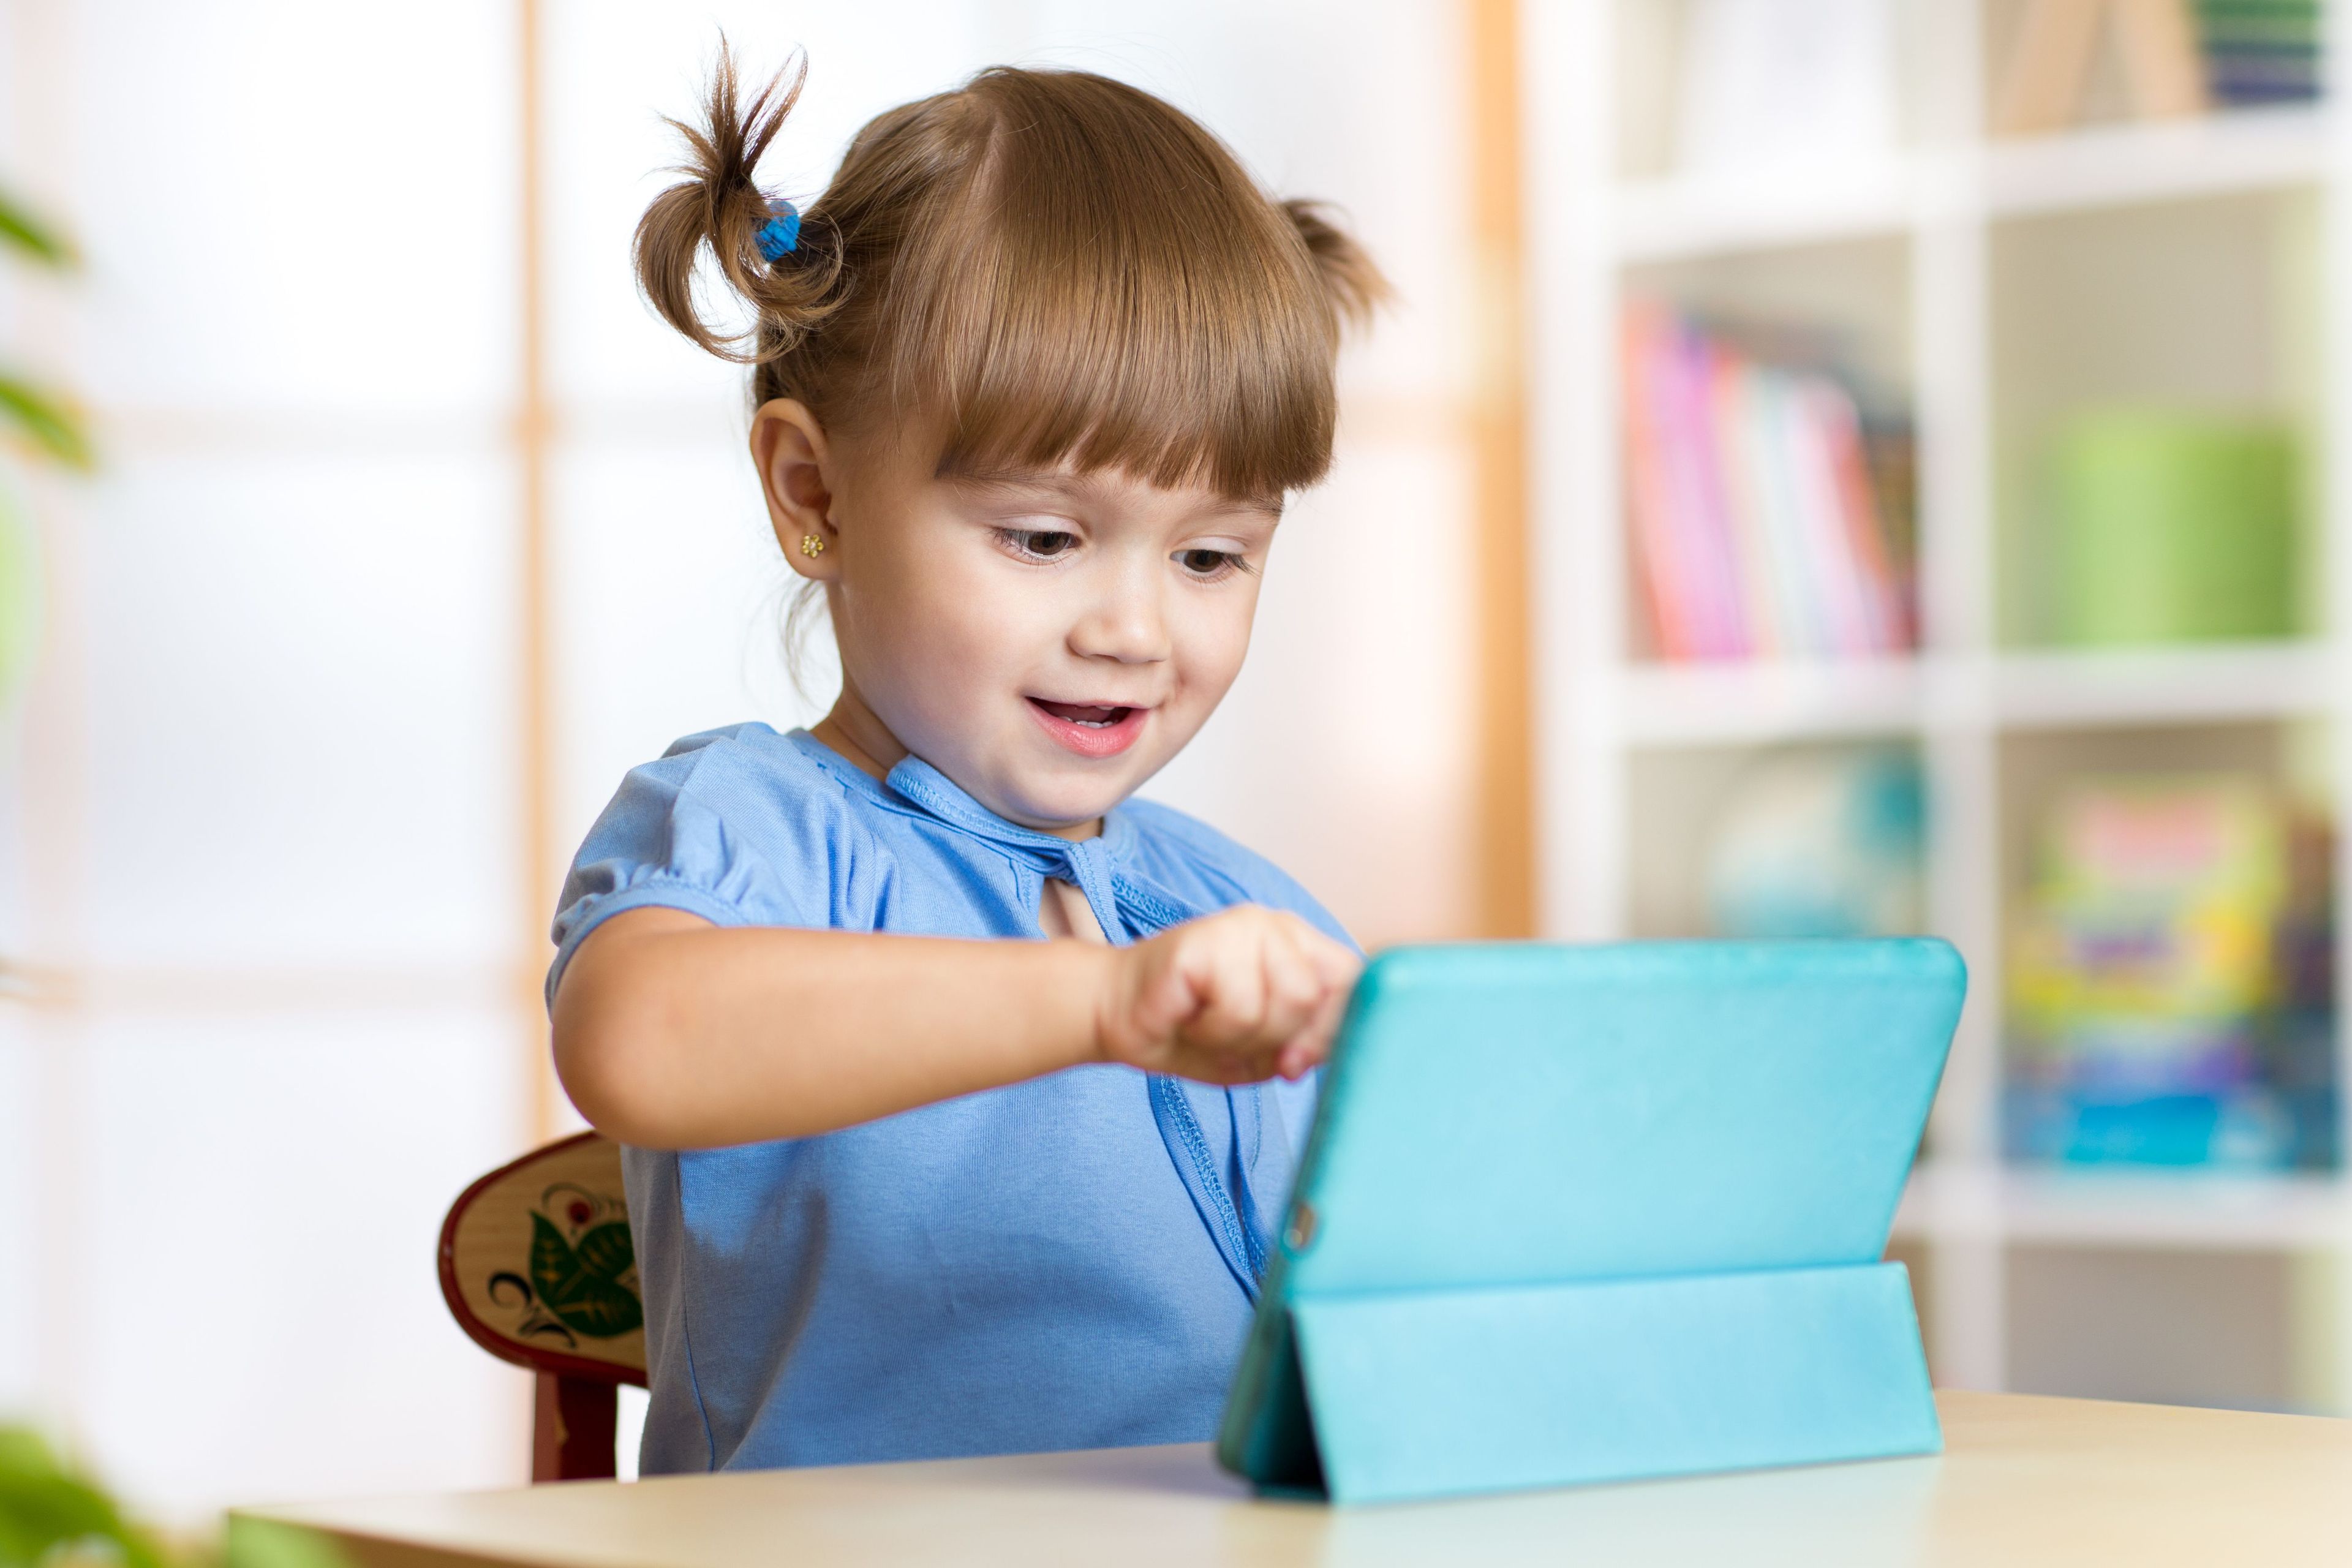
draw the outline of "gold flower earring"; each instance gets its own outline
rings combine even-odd
[[[825,542],[820,535],[811,533],[803,535],[799,548],[803,556],[813,558],[821,553],[825,547]]]

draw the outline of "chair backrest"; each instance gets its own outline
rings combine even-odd
[[[643,1314],[617,1145],[592,1131],[547,1145],[480,1177],[453,1203],[440,1234],[437,1268],[444,1299],[462,1329],[482,1348],[503,1360],[562,1378],[646,1384]]]

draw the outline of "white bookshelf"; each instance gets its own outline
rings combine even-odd
[[[2001,217],[2271,189],[2321,180],[2330,154],[2329,115],[2308,107],[2242,111],[2193,121],[2110,126],[1991,146],[1972,142],[1902,152],[1821,178],[1764,184],[1665,176],[1614,181],[1612,249],[1622,263],[1657,261],[1874,237],[1899,237],[1940,216]]]
[[[1538,645],[1543,923],[1556,938],[1601,941],[1632,935],[1636,822],[1654,804],[1629,782],[1637,762],[1777,744],[1892,739],[1917,747],[1931,800],[1926,869],[1929,923],[1967,954],[1972,989],[1922,1163],[1904,1203],[1895,1234],[1922,1261],[1923,1305],[1939,1378],[1959,1386],[2011,1384],[2010,1267],[2021,1248],[2081,1248],[2318,1259],[2322,1275],[2352,1257],[2352,1186],[2337,1176],[2034,1171],[1999,1163],[2002,920],[2018,813],[2004,795],[2041,752],[2156,731],[2206,735],[2326,721],[2335,820],[2352,826],[2352,663],[2340,638],[2094,654],[2040,650],[2004,632],[2002,520],[2017,462],[2002,421],[2082,392],[2035,377],[2017,346],[2037,256],[2116,223],[2194,203],[2269,204],[2286,275],[2308,278],[2308,309],[2279,303],[2278,397],[2307,420],[2315,448],[2352,452],[2352,398],[2319,394],[2352,382],[2352,238],[2333,215],[2352,212],[2352,119],[2313,109],[2237,113],[2190,122],[2116,125],[1999,144],[1981,134],[1986,23],[1971,0],[1933,0],[1906,8],[1905,146],[1829,178],[1741,184],[1620,173],[1619,24],[1629,9],[1674,0],[1524,5]],[[1797,276],[1815,260],[1842,273],[1861,335],[1907,387],[1916,432],[1922,652],[1912,658],[1794,664],[1664,666],[1632,657],[1618,455],[1616,309],[1624,292]],[[2352,486],[2335,484],[2319,508],[2310,626],[2352,627],[2351,512]],[[2351,1409],[2352,1291],[2305,1291],[2320,1324],[2323,1401]],[[2152,378],[2200,374],[2186,340],[2172,363],[2154,354]],[[2351,921],[2339,920],[2337,973],[2352,975]],[[2311,1323],[2247,1326],[2310,1342]]]
[[[2352,1238],[2352,1194],[2335,1177],[2312,1174],[2221,1174],[2165,1172],[2043,1170],[1948,1161],[1929,1163],[1913,1177],[1896,1218],[1895,1236],[1933,1245],[1942,1240],[2222,1252],[2333,1249]]]
[[[1614,670],[1609,719],[1622,745],[1637,747],[1778,742],[1853,736],[1916,735],[1962,717],[1986,729],[2138,727],[2327,717],[2336,702],[2336,655],[2324,642],[2299,642],[2107,653],[2018,653],[1754,664],[1623,664]]]

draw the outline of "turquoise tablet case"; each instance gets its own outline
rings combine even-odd
[[[1935,1452],[1940,1437],[1906,1272],[1881,1256],[1961,1007],[1966,973],[1956,951],[1933,938],[1858,942],[1456,946],[1391,951],[1368,967],[1345,1023],[1220,1437],[1221,1462],[1265,1489],[1359,1502]]]

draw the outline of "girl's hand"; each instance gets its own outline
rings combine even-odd
[[[1278,1075],[1293,1080],[1324,1061],[1361,964],[1354,953],[1293,914],[1245,904],[1180,925],[1117,952],[1097,1010],[1097,1046],[1102,1059],[1220,1085],[1253,1082]]]

